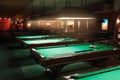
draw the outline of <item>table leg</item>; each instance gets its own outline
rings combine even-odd
[[[55,80],[59,80],[60,73],[61,69],[66,65],[57,65],[59,66],[55,66],[51,68],[50,68],[52,72],[52,78]]]

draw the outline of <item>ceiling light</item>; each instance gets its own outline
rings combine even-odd
[[[87,18],[83,17],[60,17],[55,19],[96,19],[93,17],[87,17],[89,18],[85,17]]]

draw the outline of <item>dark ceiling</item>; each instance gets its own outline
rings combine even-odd
[[[44,12],[53,11],[65,6],[76,6],[83,7],[87,7],[91,10],[95,11],[100,10],[102,10],[102,8],[106,7],[110,9],[111,8],[113,8],[114,0],[0,0],[0,16],[11,16],[9,17],[16,15],[37,15],[35,14],[39,15],[39,14]]]
[[[0,16],[12,16],[20,12],[21,11],[31,3],[32,3],[32,0],[0,0]]]

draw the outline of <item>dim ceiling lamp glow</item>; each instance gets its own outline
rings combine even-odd
[[[29,23],[31,22],[27,23],[27,27],[30,28],[31,27],[31,23]]]
[[[58,18],[55,19],[59,19],[96,19],[92,17],[87,18],[77,17],[62,17]]]
[[[116,21],[117,25],[118,24],[120,23],[120,19],[118,18]]]
[[[49,24],[51,23],[46,23],[47,26],[51,25]]]
[[[74,21],[69,21],[68,20],[67,25],[74,25]]]

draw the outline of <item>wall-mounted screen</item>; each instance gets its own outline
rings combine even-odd
[[[102,21],[102,30],[108,30],[108,19],[106,18],[105,17]]]

